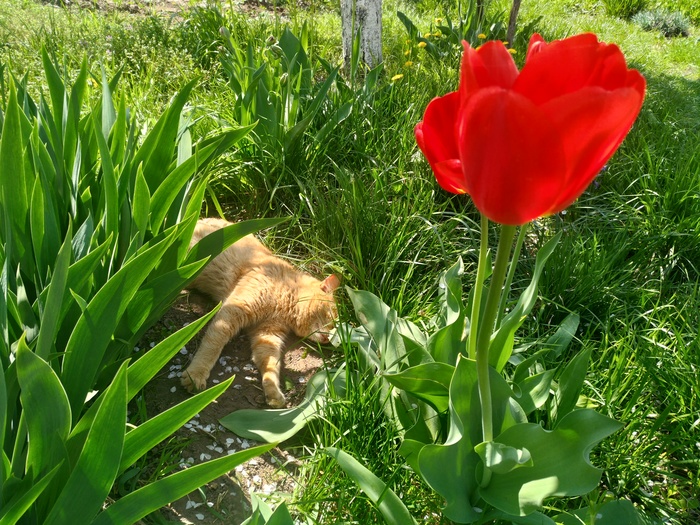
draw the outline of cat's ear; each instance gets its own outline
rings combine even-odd
[[[321,284],[321,288],[323,292],[327,293],[331,293],[337,289],[340,285],[340,279],[334,274],[327,276]]]

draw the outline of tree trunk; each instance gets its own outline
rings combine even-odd
[[[515,36],[516,26],[517,17],[521,3],[521,0],[513,0],[513,4],[511,9],[509,22],[506,39],[510,46],[514,46],[514,40]]]
[[[376,66],[383,61],[382,52],[382,0],[341,0],[341,13],[343,52],[346,67],[351,64],[353,43],[354,38],[358,31],[360,32],[360,41],[359,58],[371,68]]]

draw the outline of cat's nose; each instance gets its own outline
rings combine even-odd
[[[330,343],[330,339],[328,335],[328,334],[323,333],[319,333],[317,334],[319,343],[324,344],[326,344]]]

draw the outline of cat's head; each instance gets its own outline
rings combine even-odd
[[[337,276],[332,274],[321,281],[314,280],[306,286],[297,306],[296,325],[294,330],[297,336],[305,338],[311,341],[326,344],[330,342],[329,332],[333,327],[333,322],[337,317],[337,309],[333,293],[340,286],[340,280]]]

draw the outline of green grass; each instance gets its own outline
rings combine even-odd
[[[698,493],[700,464],[700,349],[698,342],[700,294],[700,29],[693,25],[687,38],[666,39],[624,20],[607,16],[601,1],[523,2],[520,25],[532,24],[547,40],[589,30],[619,45],[632,65],[644,72],[649,92],[642,113],[625,143],[596,182],[566,213],[537,223],[514,284],[515,292],[528,281],[537,242],[553,231],[563,231],[563,238],[540,281],[542,300],[525,334],[528,339],[574,310],[581,314],[582,326],[572,352],[588,346],[594,350],[585,393],[601,410],[626,426],[595,449],[595,462],[605,468],[602,489],[630,499],[651,515],[676,525],[700,522]],[[439,62],[406,41],[408,35],[394,13],[402,11],[425,33],[452,6],[445,2],[384,2],[385,70],[377,86],[321,144],[306,139],[298,150],[286,156],[275,155],[250,141],[217,166],[211,192],[231,218],[289,215],[295,218],[268,239],[280,251],[314,273],[340,272],[349,286],[374,292],[403,315],[419,322],[433,315],[437,276],[461,254],[469,274],[475,271],[479,223],[467,198],[451,196],[440,190],[415,145],[413,129],[430,98],[457,87],[459,54]],[[196,132],[207,132],[231,117],[234,95],[218,61],[221,24],[244,40],[262,48],[270,34],[279,37],[286,22],[297,36],[306,21],[310,32],[309,54],[317,81],[326,75],[317,58],[340,66],[340,24],[330,5],[313,1],[308,9],[289,6],[287,15],[237,15],[227,3],[214,9],[194,8],[175,18],[59,9],[27,1],[0,0],[0,62],[17,76],[27,75],[32,94],[42,90],[39,48],[44,44],[73,78],[83,57],[112,73],[123,67],[122,93],[141,122],[155,119],[175,91],[195,76],[201,80],[191,99]],[[337,446],[353,454],[402,495],[414,516],[435,515],[440,502],[405,468],[395,452],[396,441],[367,382],[353,388],[347,401],[329,407],[326,424],[314,425],[310,447]],[[326,456],[310,454],[302,476],[297,509],[320,524],[350,518],[360,523],[378,523],[378,514]],[[493,16],[509,7],[505,0],[490,4]],[[693,1],[679,4],[697,24]],[[323,118],[310,125],[309,133],[319,132]],[[353,84],[343,75],[351,89],[361,90],[363,79]],[[213,199],[206,212],[216,213]],[[334,506],[331,497],[344,497]],[[405,77],[390,83],[396,73]]]

